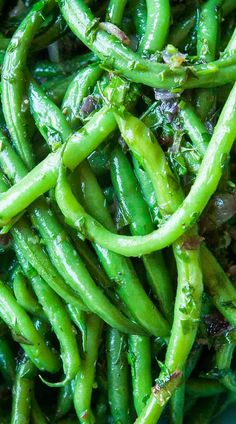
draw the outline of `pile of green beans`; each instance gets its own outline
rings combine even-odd
[[[88,0],[0,0],[0,72],[1,76],[0,135],[0,424],[145,424],[168,423],[173,424],[226,422],[225,413],[236,404],[236,286],[236,0],[112,0],[106,1]]]

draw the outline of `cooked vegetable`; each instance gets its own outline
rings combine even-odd
[[[77,424],[154,424],[167,418],[171,424],[212,423],[231,405],[236,403],[235,353],[236,335],[236,220],[236,59],[235,0],[112,0],[99,2],[91,0],[31,0],[9,1],[0,0],[0,71],[1,75],[0,138],[0,422],[16,424]]]

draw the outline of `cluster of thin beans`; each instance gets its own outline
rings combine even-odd
[[[189,423],[209,423],[236,399],[236,375],[233,367],[236,336],[236,289],[223,268],[225,262],[211,253],[199,229],[199,218],[217,188],[230,194],[234,189],[234,160],[229,156],[236,137],[236,0],[177,1],[161,0],[111,0],[107,2],[75,0],[0,1],[2,31],[0,39],[1,85],[0,131],[0,252],[1,256],[0,307],[0,423],[22,424],[71,423],[154,424],[163,419],[173,424]]]

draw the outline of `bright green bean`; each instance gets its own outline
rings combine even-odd
[[[139,47],[139,51],[143,52],[154,53],[158,50],[163,50],[168,34],[170,22],[170,4],[169,0],[146,0],[147,12],[147,16],[146,29],[142,39]]]
[[[93,422],[93,415],[91,409],[91,401],[92,393],[95,377],[96,365],[98,354],[98,350],[101,339],[102,323],[100,319],[95,315],[90,314],[87,318],[87,329],[86,352],[84,360],[82,361],[81,368],[78,373],[76,377],[74,389],[74,404],[77,415],[81,424],[89,424]]]

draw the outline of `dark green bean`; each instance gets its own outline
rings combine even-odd
[[[140,336],[129,336],[129,350],[128,359],[131,366],[132,378],[133,394],[134,404],[137,415],[139,415],[145,405],[146,401],[149,397],[151,392],[152,385],[151,364],[151,349],[150,340],[148,337]]]
[[[57,420],[65,416],[72,409],[73,405],[73,389],[74,381],[68,383],[59,389],[59,393],[58,395],[56,407],[55,418]]]
[[[55,63],[45,60],[46,61],[41,61],[35,64],[32,68],[32,72],[34,77],[39,78],[44,77],[49,78],[54,77],[60,75],[67,75],[78,71],[82,67],[86,66],[90,64],[98,61],[97,57],[91,53],[85,53],[85,54],[78,56],[63,62]]]
[[[47,424],[48,421],[42,412],[35,398],[35,396],[32,396],[31,414],[31,423],[34,424]]]
[[[224,393],[226,390],[224,386],[218,382],[213,380],[200,378],[198,379],[190,379],[186,384],[186,392],[192,396],[201,397],[215,396],[219,394]]]
[[[132,420],[131,416],[129,394],[129,382],[126,346],[127,343],[125,337],[115,329],[109,328],[107,332],[107,361],[108,383],[108,390],[109,402],[112,415],[115,424],[131,424]]]
[[[15,368],[16,366],[12,350],[6,337],[1,337],[0,342],[0,372],[4,378],[8,386],[12,386],[13,383],[15,379]]]

